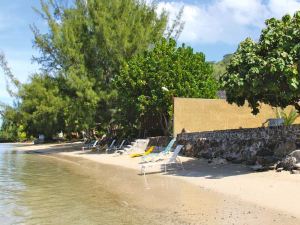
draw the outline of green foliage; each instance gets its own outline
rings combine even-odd
[[[289,105],[294,105],[299,112],[300,108],[299,102],[300,98],[300,64],[300,12],[296,12],[293,17],[287,15],[279,20],[273,18],[266,21],[266,28],[263,30],[259,40],[257,43],[248,38],[240,44],[237,50],[232,57],[230,64],[227,68],[227,73],[222,78],[223,85],[226,92],[228,103],[235,103],[240,106],[245,104],[246,99],[256,115],[259,111],[259,102],[269,104],[272,106],[284,108]]]
[[[11,95],[9,96],[16,96],[16,93],[10,88],[9,83],[10,82],[14,87],[15,88],[19,88],[21,84],[18,79],[14,76],[9,66],[8,65],[6,58],[3,52],[0,52],[0,69],[1,67],[3,71],[7,82],[6,85],[7,92]]]
[[[212,67],[209,63],[205,62],[205,57],[203,53],[194,53],[192,48],[184,46],[176,47],[176,41],[172,39],[162,39],[154,48],[145,52],[144,54],[133,57],[122,69],[120,75],[115,78],[115,87],[117,88],[120,107],[119,111],[121,123],[125,127],[131,128],[129,132],[133,133],[137,130],[141,130],[146,135],[168,134],[173,111],[172,106],[172,97],[190,97],[215,98],[218,87],[216,80],[212,77]]]
[[[213,92],[215,82],[211,81],[212,89],[197,80],[200,73],[205,77],[211,75],[211,67],[205,63],[203,54],[194,54],[190,48],[176,48],[176,44],[172,39],[168,57],[177,57],[177,65],[167,67],[166,63],[171,63],[172,59],[161,61],[163,68],[160,76],[181,74],[179,79],[163,79],[159,82],[171,90],[167,93],[157,92],[152,95],[157,99],[157,103],[146,104],[143,95],[139,98],[142,103],[139,109],[134,108],[133,113],[122,117],[116,103],[123,102],[124,98],[113,85],[113,80],[119,80],[118,75],[122,67],[133,58],[137,59],[147,50],[153,47],[165,34],[169,40],[173,35],[177,38],[183,28],[183,24],[180,20],[182,13],[181,10],[171,26],[166,28],[167,16],[164,11],[159,16],[156,12],[156,4],[138,0],[116,0],[112,1],[100,0],[75,0],[68,6],[67,1],[41,0],[41,10],[36,10],[48,25],[48,33],[42,33],[35,25],[31,26],[34,36],[34,45],[41,53],[33,59],[41,65],[42,73],[33,75],[28,83],[22,84],[13,76],[4,57],[0,57],[0,66],[4,69],[6,76],[16,90],[7,89],[16,99],[16,104],[12,107],[5,106],[1,113],[3,120],[0,136],[4,136],[8,140],[22,140],[29,137],[44,134],[48,139],[61,130],[67,133],[98,128],[98,132],[103,133],[112,128],[117,128],[121,122],[125,130],[132,125],[139,129],[138,122],[145,128],[146,121],[160,122],[161,116],[168,125],[171,113],[170,100],[173,94],[194,96]],[[163,104],[160,96],[169,101],[166,108],[160,108]],[[181,82],[182,86],[174,83],[173,87],[168,85],[169,80],[173,82]],[[152,112],[148,112],[151,104],[157,108]],[[203,89],[200,91],[193,90],[197,84]],[[127,101],[135,101],[137,96],[133,96]],[[170,51],[181,52],[182,56],[174,54]],[[152,77],[154,75],[152,69],[148,68]],[[121,73],[125,76],[126,65]],[[168,47],[167,41],[163,40],[164,46]],[[189,64],[183,60],[192,60]],[[156,57],[163,56],[156,52]],[[191,78],[192,74],[196,74],[195,78]],[[127,111],[131,110],[123,104]],[[126,124],[127,116],[130,122]],[[120,75],[126,80],[130,79]],[[142,117],[143,121],[137,122]],[[154,70],[159,71],[158,66]],[[155,63],[152,58],[151,64]],[[175,71],[166,71],[170,69]],[[146,82],[148,78],[144,78]],[[158,127],[157,123],[154,127]]]
[[[65,112],[66,123],[69,130],[79,130],[91,128],[100,123],[104,130],[112,119],[113,104],[115,96],[114,91],[111,86],[111,81],[119,71],[122,64],[135,55],[142,52],[162,37],[166,27],[167,18],[164,12],[158,16],[156,12],[156,5],[146,5],[145,1],[129,0],[116,0],[112,1],[98,0],[77,0],[72,7],[65,7],[50,0],[46,2],[41,0],[42,10],[39,14],[47,21],[49,28],[49,33],[43,34],[34,26],[31,26],[35,37],[34,41],[35,45],[41,52],[41,56],[34,59],[42,65],[45,70],[50,72],[58,81],[59,89],[62,95],[68,104],[68,108]]]
[[[18,130],[20,126],[20,119],[21,117],[19,112],[14,108],[9,106],[3,105],[1,107],[1,116],[2,122],[0,132],[0,139],[1,143],[3,141],[8,142],[19,141],[18,132]]]
[[[217,79],[219,80],[220,77],[226,73],[226,67],[229,65],[231,57],[232,57],[232,54],[226,54],[228,55],[224,55],[223,60],[222,60],[219,62],[213,63],[213,76]]]
[[[284,125],[289,126],[287,125],[292,125],[296,120],[299,116],[298,112],[296,111],[298,110],[293,109],[292,108],[288,114],[284,111],[284,110],[276,108],[276,117],[278,118],[282,118],[284,121]]]
[[[38,136],[38,134],[44,134],[48,138],[52,138],[52,135],[57,133],[65,128],[65,124],[64,115],[67,109],[67,105],[68,101],[64,100],[60,95],[56,79],[53,78],[48,75],[43,75],[35,74],[31,79],[28,84],[23,84],[19,92],[19,98],[21,99],[21,103],[19,107],[20,112],[22,116],[22,125],[24,125],[23,130],[27,132],[25,133],[30,136]]]

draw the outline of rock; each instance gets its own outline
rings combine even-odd
[[[212,162],[210,162],[214,165],[220,165],[227,164],[227,160],[222,158],[216,158],[212,159]]]
[[[286,157],[281,161],[283,168],[290,171],[291,170],[295,168],[296,162],[296,158],[291,156],[288,156]]]
[[[273,156],[257,156],[257,163],[261,165],[267,166],[274,165],[274,163],[278,161],[278,158],[277,158]]]
[[[291,156],[296,158],[296,163],[300,163],[300,150],[296,150],[292,152],[288,155]]]
[[[210,152],[203,152],[202,154],[201,152],[201,157],[205,158],[206,159],[212,159],[212,153]]]
[[[281,168],[277,168],[276,171],[277,172],[282,172],[284,168],[280,167]]]
[[[291,170],[291,174],[300,174],[300,171],[298,170]]]
[[[283,157],[287,155],[296,149],[296,145],[295,140],[285,140],[283,141],[278,143],[275,148],[274,151],[274,155],[279,157]]]
[[[251,168],[252,170],[257,171],[263,168],[263,166],[258,164],[257,164],[253,166],[251,166]]]
[[[258,172],[262,172],[270,170],[269,169],[269,167],[268,166],[264,166],[260,165],[256,164],[258,165],[255,165],[251,167],[254,171]]]
[[[263,148],[258,151],[257,152],[257,156],[262,156],[260,157],[267,156],[273,156],[274,154],[273,150],[272,150],[268,148]]]
[[[290,156],[296,158],[296,164],[300,162],[300,150],[295,151],[297,142],[300,142],[300,125],[293,125],[289,126],[266,128],[254,128],[240,129],[224,130],[187,133],[178,134],[176,143],[184,145],[183,152],[184,155],[193,157],[209,159],[218,158],[222,158],[234,163],[244,163],[253,165],[257,162],[265,168],[274,169],[274,163],[279,159],[281,159],[291,152]],[[294,161],[286,159],[281,167],[288,170],[293,169]]]
[[[269,170],[275,170],[276,166],[275,165],[271,165],[270,167],[269,165]]]
[[[294,165],[296,169],[300,169],[300,163],[297,163]]]

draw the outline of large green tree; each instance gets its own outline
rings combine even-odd
[[[255,114],[259,112],[259,104],[264,103],[284,108],[289,105],[293,105],[300,112],[300,20],[300,12],[296,12],[293,16],[287,15],[280,19],[272,18],[266,21],[266,28],[262,30],[259,41],[255,42],[249,38],[241,43],[231,59],[230,64],[227,68],[227,72],[222,78],[223,86],[226,91],[227,99],[228,103],[235,103],[240,106],[245,104],[246,99]]]
[[[36,74],[31,77],[29,84],[23,84],[20,89],[18,95],[21,103],[17,109],[20,112],[24,129],[29,136],[38,136],[38,134],[44,134],[48,138],[52,138],[53,134],[55,134],[65,129],[66,122],[64,116],[68,109],[69,102],[65,101],[61,96],[58,87],[57,82],[58,81],[46,74],[42,75],[40,74]]]
[[[162,39],[156,44],[154,48],[134,57],[123,68],[119,76],[116,77],[115,84],[118,91],[118,96],[120,106],[119,113],[121,122],[124,128],[129,128],[126,132],[136,134],[137,131],[142,131],[141,136],[154,135],[169,134],[170,130],[170,124],[173,111],[172,108],[173,104],[172,97],[190,97],[215,98],[218,85],[212,74],[212,66],[205,61],[205,57],[203,53],[195,53],[192,48],[184,45],[177,47],[175,39]]]
[[[108,125],[112,118],[115,94],[110,82],[118,73],[122,64],[133,56],[142,52],[162,37],[166,27],[167,17],[165,13],[157,15],[155,4],[149,5],[144,1],[134,0],[116,0],[112,1],[100,0],[77,0],[67,7],[52,0],[44,1],[42,0],[40,14],[46,21],[49,27],[49,33],[42,34],[36,27],[32,26],[35,47],[42,53],[34,58],[48,73],[59,80],[58,85],[60,91],[65,100],[69,103],[68,110],[65,115],[69,129],[77,130],[91,128],[97,123],[104,128]]]

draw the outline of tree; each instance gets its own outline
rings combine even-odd
[[[212,74],[212,67],[210,63],[205,62],[205,57],[203,53],[194,53],[192,48],[184,45],[180,47],[176,47],[176,41],[171,38],[170,40],[163,39],[155,45],[153,49],[144,52],[144,54],[134,56],[122,69],[120,75],[116,77],[115,84],[118,94],[120,109],[119,108],[120,117],[119,119],[125,128],[130,128],[127,132],[136,133],[138,129],[142,131],[147,135],[169,135],[170,121],[173,113],[172,106],[172,97],[192,97],[215,98],[218,85]]]
[[[6,58],[4,53],[0,51],[0,67],[3,70],[6,81],[6,86],[7,92],[8,92],[10,96],[15,97],[16,95],[16,93],[11,89],[10,84],[12,84],[14,89],[18,89],[19,88],[21,84],[19,80],[15,77],[10,68],[8,65]]]
[[[0,102],[0,118],[1,122],[0,133],[0,141],[21,141],[25,139],[26,139],[26,134],[24,134],[22,125],[20,123],[20,117],[19,113],[15,108],[8,105]],[[6,82],[6,87],[7,91],[11,97],[17,97],[17,93],[18,89],[21,85],[21,84],[18,80],[13,74],[8,64],[4,53],[0,51],[0,67],[3,70]]]
[[[20,89],[18,94],[21,103],[17,109],[21,115],[21,123],[25,132],[29,136],[38,136],[38,134],[44,134],[46,138],[51,139],[53,135],[65,129],[65,122],[64,115],[68,109],[67,105],[68,102],[64,99],[60,95],[57,83],[55,79],[46,74],[36,74],[31,77],[31,81],[27,84],[23,84]]]
[[[26,133],[24,133],[24,130],[20,120],[21,120],[21,116],[18,110],[16,110],[16,107],[12,107],[7,105],[1,105],[0,115],[2,120],[0,131],[0,141],[10,142],[15,141],[22,141],[26,139]]]
[[[232,54],[227,54],[225,55],[224,55],[222,60],[218,62],[214,63],[212,63],[213,65],[213,75],[215,78],[219,80],[221,76],[225,74],[226,73],[226,69],[227,65],[229,65],[231,57],[232,57]]]
[[[299,106],[300,95],[300,11],[295,13],[293,17],[287,15],[279,19],[272,18],[266,21],[266,28],[262,30],[259,41],[255,42],[249,38],[242,42],[233,56],[227,69],[227,73],[222,78],[223,87],[226,91],[227,99],[228,103],[235,103],[240,106],[244,105],[247,100],[255,115],[259,112],[259,103],[265,103],[271,106],[284,108],[289,105],[293,105],[300,113],[300,104]]]
[[[37,12],[47,21],[49,28],[49,33],[43,34],[33,25],[32,28],[34,35],[34,39],[35,47],[40,50],[41,56],[34,58],[44,69],[59,80],[59,89],[65,97],[69,103],[69,110],[65,115],[68,122],[68,127],[75,130],[86,129],[94,127],[96,123],[100,123],[104,129],[112,118],[112,112],[115,94],[111,86],[111,81],[119,71],[122,64],[135,55],[142,52],[159,39],[165,31],[167,19],[165,12],[160,15],[156,14],[156,4],[148,5],[145,1],[131,0],[116,0],[112,1],[100,0],[76,0],[73,5],[68,7],[60,4],[53,0],[41,1],[42,10]]]

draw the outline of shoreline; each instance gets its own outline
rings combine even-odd
[[[209,164],[204,160],[200,160],[181,156],[185,169],[184,171],[178,170],[171,172],[150,174],[146,175],[146,179],[151,189],[160,182],[170,182],[174,184],[180,183],[181,188],[188,189],[194,195],[187,193],[180,193],[182,199],[189,199],[187,208],[194,209],[194,217],[203,201],[198,202],[192,199],[200,190],[200,195],[207,203],[208,212],[204,213],[209,221],[213,221],[212,215],[221,210],[224,214],[219,219],[226,217],[226,222],[243,222],[247,221],[251,224],[255,224],[263,219],[265,224],[277,224],[281,219],[286,224],[299,224],[300,218],[300,211],[297,203],[300,202],[299,190],[300,176],[288,174],[287,172],[277,173],[273,171],[258,173],[254,173],[247,166],[230,164],[224,165],[213,165]],[[140,158],[130,158],[126,155],[114,157],[112,154],[104,154],[85,152],[80,151],[81,143],[69,143],[67,144],[55,144],[33,145],[28,144],[19,146],[17,144],[15,150],[46,155],[59,159],[75,163],[78,167],[89,162],[114,168],[119,172],[129,170],[131,175],[129,179],[134,178],[140,180],[144,180],[144,176],[138,176]],[[232,213],[239,215],[236,218],[228,219]],[[163,192],[158,197],[164,198]],[[226,211],[222,210],[223,208],[232,209]],[[222,214],[218,213],[217,219]],[[248,216],[246,212],[250,212]],[[271,218],[275,218],[273,222]]]

